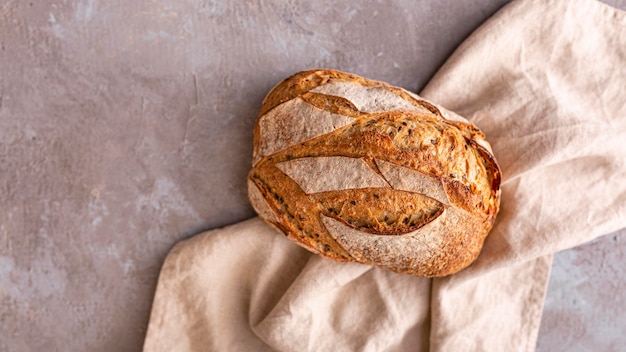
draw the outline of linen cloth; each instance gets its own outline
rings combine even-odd
[[[176,245],[166,259],[160,274],[144,348],[148,351],[533,351],[535,346],[553,253],[626,227],[626,13],[592,0],[512,1],[472,34],[447,61],[420,95],[466,117],[485,131],[503,172],[501,212],[480,256],[472,266],[448,278],[430,279],[402,275],[354,263],[334,263],[307,252],[255,218],[224,228],[203,233]]]

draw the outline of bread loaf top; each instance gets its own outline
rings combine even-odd
[[[476,259],[498,212],[500,193],[500,170],[484,135],[478,128],[461,117],[406,90],[354,75],[331,70],[311,70],[295,74],[277,85],[264,100],[254,131],[253,167],[248,178],[249,195],[253,206],[262,218],[300,245],[327,258],[339,261],[357,261],[399,272],[429,277],[449,275],[467,266]]]

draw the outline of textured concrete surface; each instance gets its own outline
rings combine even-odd
[[[254,215],[246,197],[245,177],[250,166],[253,123],[264,94],[279,80],[299,70],[314,67],[327,67],[353,72],[418,92],[458,44],[507,0],[435,1],[404,0],[355,2],[315,1],[229,1],[193,0],[178,1],[68,0],[3,0],[0,9],[0,351],[133,351],[141,348],[160,265],[173,243],[201,231],[232,223]],[[608,306],[598,293],[623,288],[623,256],[609,251],[614,247],[624,248],[623,233],[557,256],[555,274],[551,283],[545,324],[540,341],[540,349],[551,350],[561,339],[595,341],[595,327],[579,328],[590,316],[606,323],[606,334],[613,336],[615,323],[599,311],[624,310],[623,300]],[[613,1],[614,5],[626,8],[626,1]],[[582,283],[572,286],[571,277]],[[560,323],[567,318],[571,326]]]
[[[602,237],[584,245],[555,255],[537,346],[539,351],[623,351],[626,344],[626,288],[626,231],[622,231]]]

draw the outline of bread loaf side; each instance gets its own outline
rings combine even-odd
[[[259,216],[303,247],[326,258],[338,261],[355,261],[399,272],[427,277],[439,277],[455,273],[471,264],[477,257],[498,213],[500,196],[500,170],[483,133],[475,126],[456,114],[403,89],[343,72],[319,69],[297,73],[277,85],[264,100],[254,130],[253,166],[248,177],[250,200]]]

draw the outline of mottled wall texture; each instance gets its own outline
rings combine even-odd
[[[141,348],[160,266],[169,249],[177,241],[204,230],[229,224],[254,216],[246,196],[245,178],[250,166],[253,124],[263,96],[279,80],[297,71],[314,67],[328,67],[348,71],[418,91],[466,36],[508,1],[504,0],[436,1],[395,0],[391,1],[224,1],[210,0],[150,1],[100,0],[2,0],[0,10],[0,351],[135,351]],[[567,278],[573,275],[581,281],[580,292],[590,296],[584,304],[609,310],[586,279],[599,275],[595,269],[625,263],[624,250],[617,255],[597,251],[598,246],[624,246],[622,233],[564,255],[556,264],[568,267],[591,263],[588,270],[560,269],[550,289],[560,294],[548,300],[553,316],[563,317],[578,308],[560,287],[571,283]],[[539,346],[549,351],[552,340],[565,336],[556,319],[551,321]],[[604,290],[624,289],[623,281],[608,284],[600,277],[598,285],[608,285]],[[626,9],[624,0],[611,3]]]

